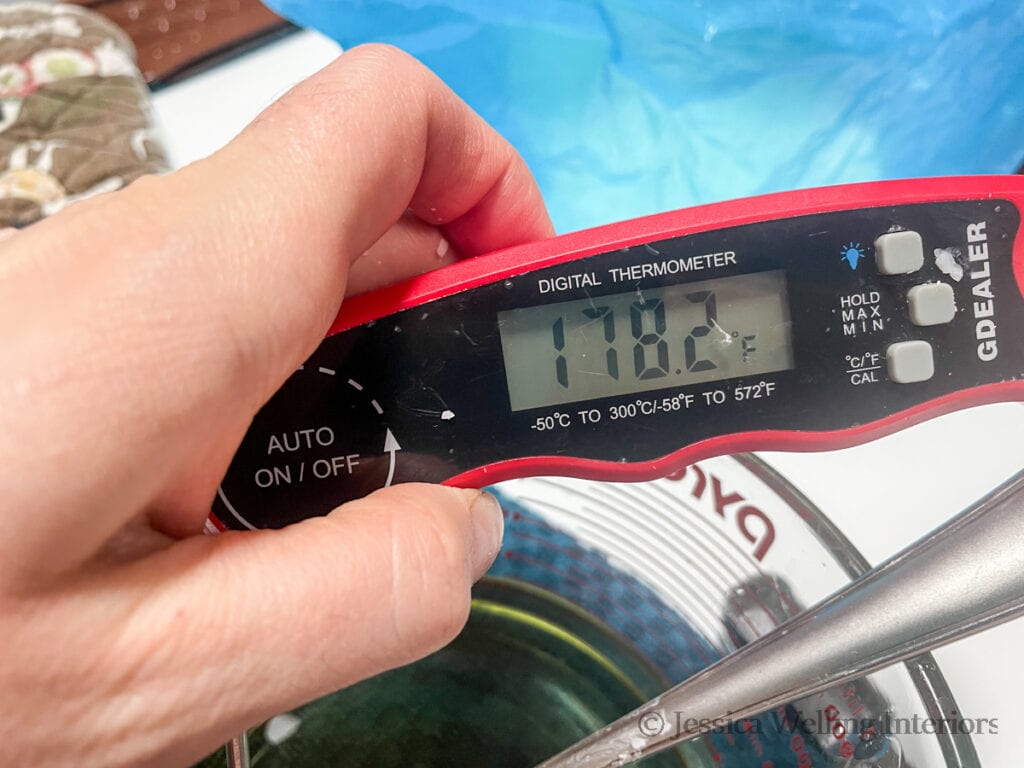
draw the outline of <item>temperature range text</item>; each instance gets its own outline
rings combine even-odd
[[[693,407],[711,407],[723,405],[729,402],[739,402],[772,397],[778,388],[775,381],[760,381],[755,383],[737,385],[731,389],[719,388],[696,393],[682,393],[660,398],[638,398],[630,402],[613,404],[603,408],[588,408],[572,412],[561,410],[538,417],[529,427],[533,430],[543,432],[572,427],[573,423],[584,424],[595,424],[606,418],[611,421],[617,421],[654,416],[687,410]]]

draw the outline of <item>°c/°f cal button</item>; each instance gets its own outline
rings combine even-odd
[[[927,381],[934,376],[934,360],[932,347],[928,342],[921,340],[913,340],[891,344],[886,351],[886,358],[888,374],[891,381],[902,384],[906,384]]]

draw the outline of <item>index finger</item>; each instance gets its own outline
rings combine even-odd
[[[408,209],[443,231],[460,253],[472,254],[550,235],[551,226],[532,176],[514,150],[420,64],[387,48],[371,47],[353,50],[284,97],[222,152],[175,174],[138,183],[123,192],[77,205],[11,240],[0,262],[0,375],[0,495],[18,515],[0,548],[0,562],[38,567],[44,551],[47,565],[84,559],[140,508],[152,511],[157,526],[177,536],[199,529],[219,480],[254,413],[316,346],[338,309],[350,264]]]

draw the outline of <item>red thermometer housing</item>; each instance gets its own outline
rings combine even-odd
[[[328,338],[257,415],[218,492],[213,515],[225,528],[280,527],[396,482],[420,479],[473,487],[531,474],[631,481],[657,478],[707,456],[751,450],[825,450],[863,442],[943,413],[982,403],[1024,399],[1024,249],[1020,234],[1024,176],[996,176],[877,182],[776,194],[697,207],[583,231],[478,257],[346,302]]]

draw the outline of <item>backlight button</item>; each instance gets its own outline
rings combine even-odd
[[[924,253],[922,240],[920,234],[909,230],[886,233],[879,236],[874,242],[876,261],[879,272],[886,275],[908,274],[920,270],[924,264]]]

